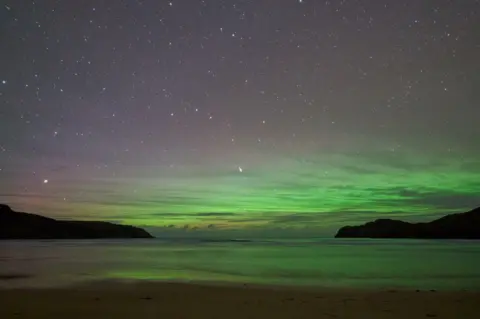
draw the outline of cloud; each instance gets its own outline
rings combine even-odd
[[[237,216],[238,214],[239,213],[235,213],[231,212],[232,213],[224,212],[208,212],[206,213],[196,213],[193,215],[200,217],[209,217],[226,216]]]
[[[309,213],[300,214],[302,213],[295,213],[297,214],[278,215],[274,215],[270,221],[269,220],[270,224],[296,224],[300,223],[306,225],[311,222],[317,222],[322,220],[323,214]]]
[[[480,192],[477,194],[454,194],[456,193],[449,194],[443,193],[433,194],[425,194],[411,199],[407,199],[406,202],[427,206],[433,207],[439,210],[452,210],[460,208],[459,207],[463,207],[466,209],[480,207]]]
[[[129,166],[116,177],[102,175],[87,180],[82,172],[73,173],[66,170],[45,187],[38,189],[38,182],[24,182],[37,192],[26,193],[13,191],[8,183],[0,187],[0,197],[7,203],[23,203],[26,211],[43,212],[56,216],[117,220],[127,223],[161,226],[174,225],[178,228],[186,224],[207,229],[209,225],[219,225],[224,228],[324,227],[385,216],[397,216],[421,219],[432,214],[459,211],[480,205],[480,165],[476,159],[458,159],[451,157],[441,157],[409,151],[393,152],[366,149],[359,153],[337,152],[315,152],[283,156],[277,155],[247,164],[244,173],[239,173],[234,164],[217,161],[213,164],[198,165],[191,163],[187,167],[170,171],[162,170],[160,166]],[[63,203],[63,196],[69,199]]]

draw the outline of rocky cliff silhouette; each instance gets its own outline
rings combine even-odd
[[[153,236],[143,229],[137,227],[125,225],[119,225],[107,222],[87,221],[61,221],[38,215],[13,211],[8,205],[0,204],[0,239],[96,239],[119,238],[153,238]]]
[[[340,228],[335,237],[340,238],[407,238],[430,239],[480,239],[480,207],[468,212],[448,215],[433,221],[424,223],[412,223],[389,219],[378,219],[372,222],[357,226],[347,226]]]

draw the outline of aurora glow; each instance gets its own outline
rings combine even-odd
[[[387,158],[384,163],[358,155],[318,155],[309,159],[279,158],[247,167],[242,174],[234,166],[224,165],[179,166],[174,170],[151,166],[130,168],[114,178],[99,175],[93,181],[77,176],[73,185],[63,172],[39,194],[24,194],[28,204],[40,207],[54,207],[60,217],[103,219],[150,226],[179,226],[229,228],[254,226],[279,227],[331,226],[353,221],[367,220],[385,215],[412,220],[430,218],[434,215],[467,210],[479,202],[480,172],[477,162],[458,159],[444,154],[439,161],[418,156],[402,158],[402,152],[386,154]],[[76,190],[78,195],[72,195],[72,190]],[[394,157],[397,164],[391,164]],[[67,195],[69,200],[62,200]]]
[[[176,2],[171,6],[155,3],[136,4],[128,10],[118,4],[87,3],[80,9],[73,2],[58,4],[54,11],[50,4],[10,4],[2,28],[9,56],[1,61],[0,95],[7,107],[2,112],[0,134],[0,201],[22,210],[60,218],[95,219],[155,227],[167,231],[197,228],[213,232],[228,229],[283,230],[332,229],[344,224],[386,216],[412,220],[431,219],[447,213],[464,211],[480,205],[479,92],[472,90],[478,78],[474,26],[476,19],[471,5],[439,4],[435,11],[415,1],[409,8],[403,2],[373,7],[367,2],[341,5],[335,2],[281,1],[273,13],[268,6],[240,1],[235,7]],[[53,20],[63,28],[52,28]],[[80,12],[73,22],[69,16]],[[81,41],[70,39],[79,34]]]

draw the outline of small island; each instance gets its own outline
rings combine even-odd
[[[58,220],[38,215],[13,211],[8,205],[0,204],[0,239],[83,239],[112,239],[135,238],[153,238],[153,236],[143,229],[137,227],[126,225],[119,225],[107,222],[95,221],[66,221]]]
[[[340,228],[335,237],[338,238],[399,238],[432,239],[480,239],[480,207],[464,213],[450,214],[430,222],[420,223],[411,223],[397,220],[387,219],[378,219],[372,222],[357,226],[347,226]]]

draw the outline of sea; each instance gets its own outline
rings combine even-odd
[[[53,287],[106,280],[131,282],[140,281],[155,281],[201,283],[250,284],[330,288],[470,290],[480,291],[480,242],[464,240],[419,240],[310,238],[298,240],[271,239],[265,240],[152,239],[110,240],[44,240],[0,241],[0,288],[41,287]]]

